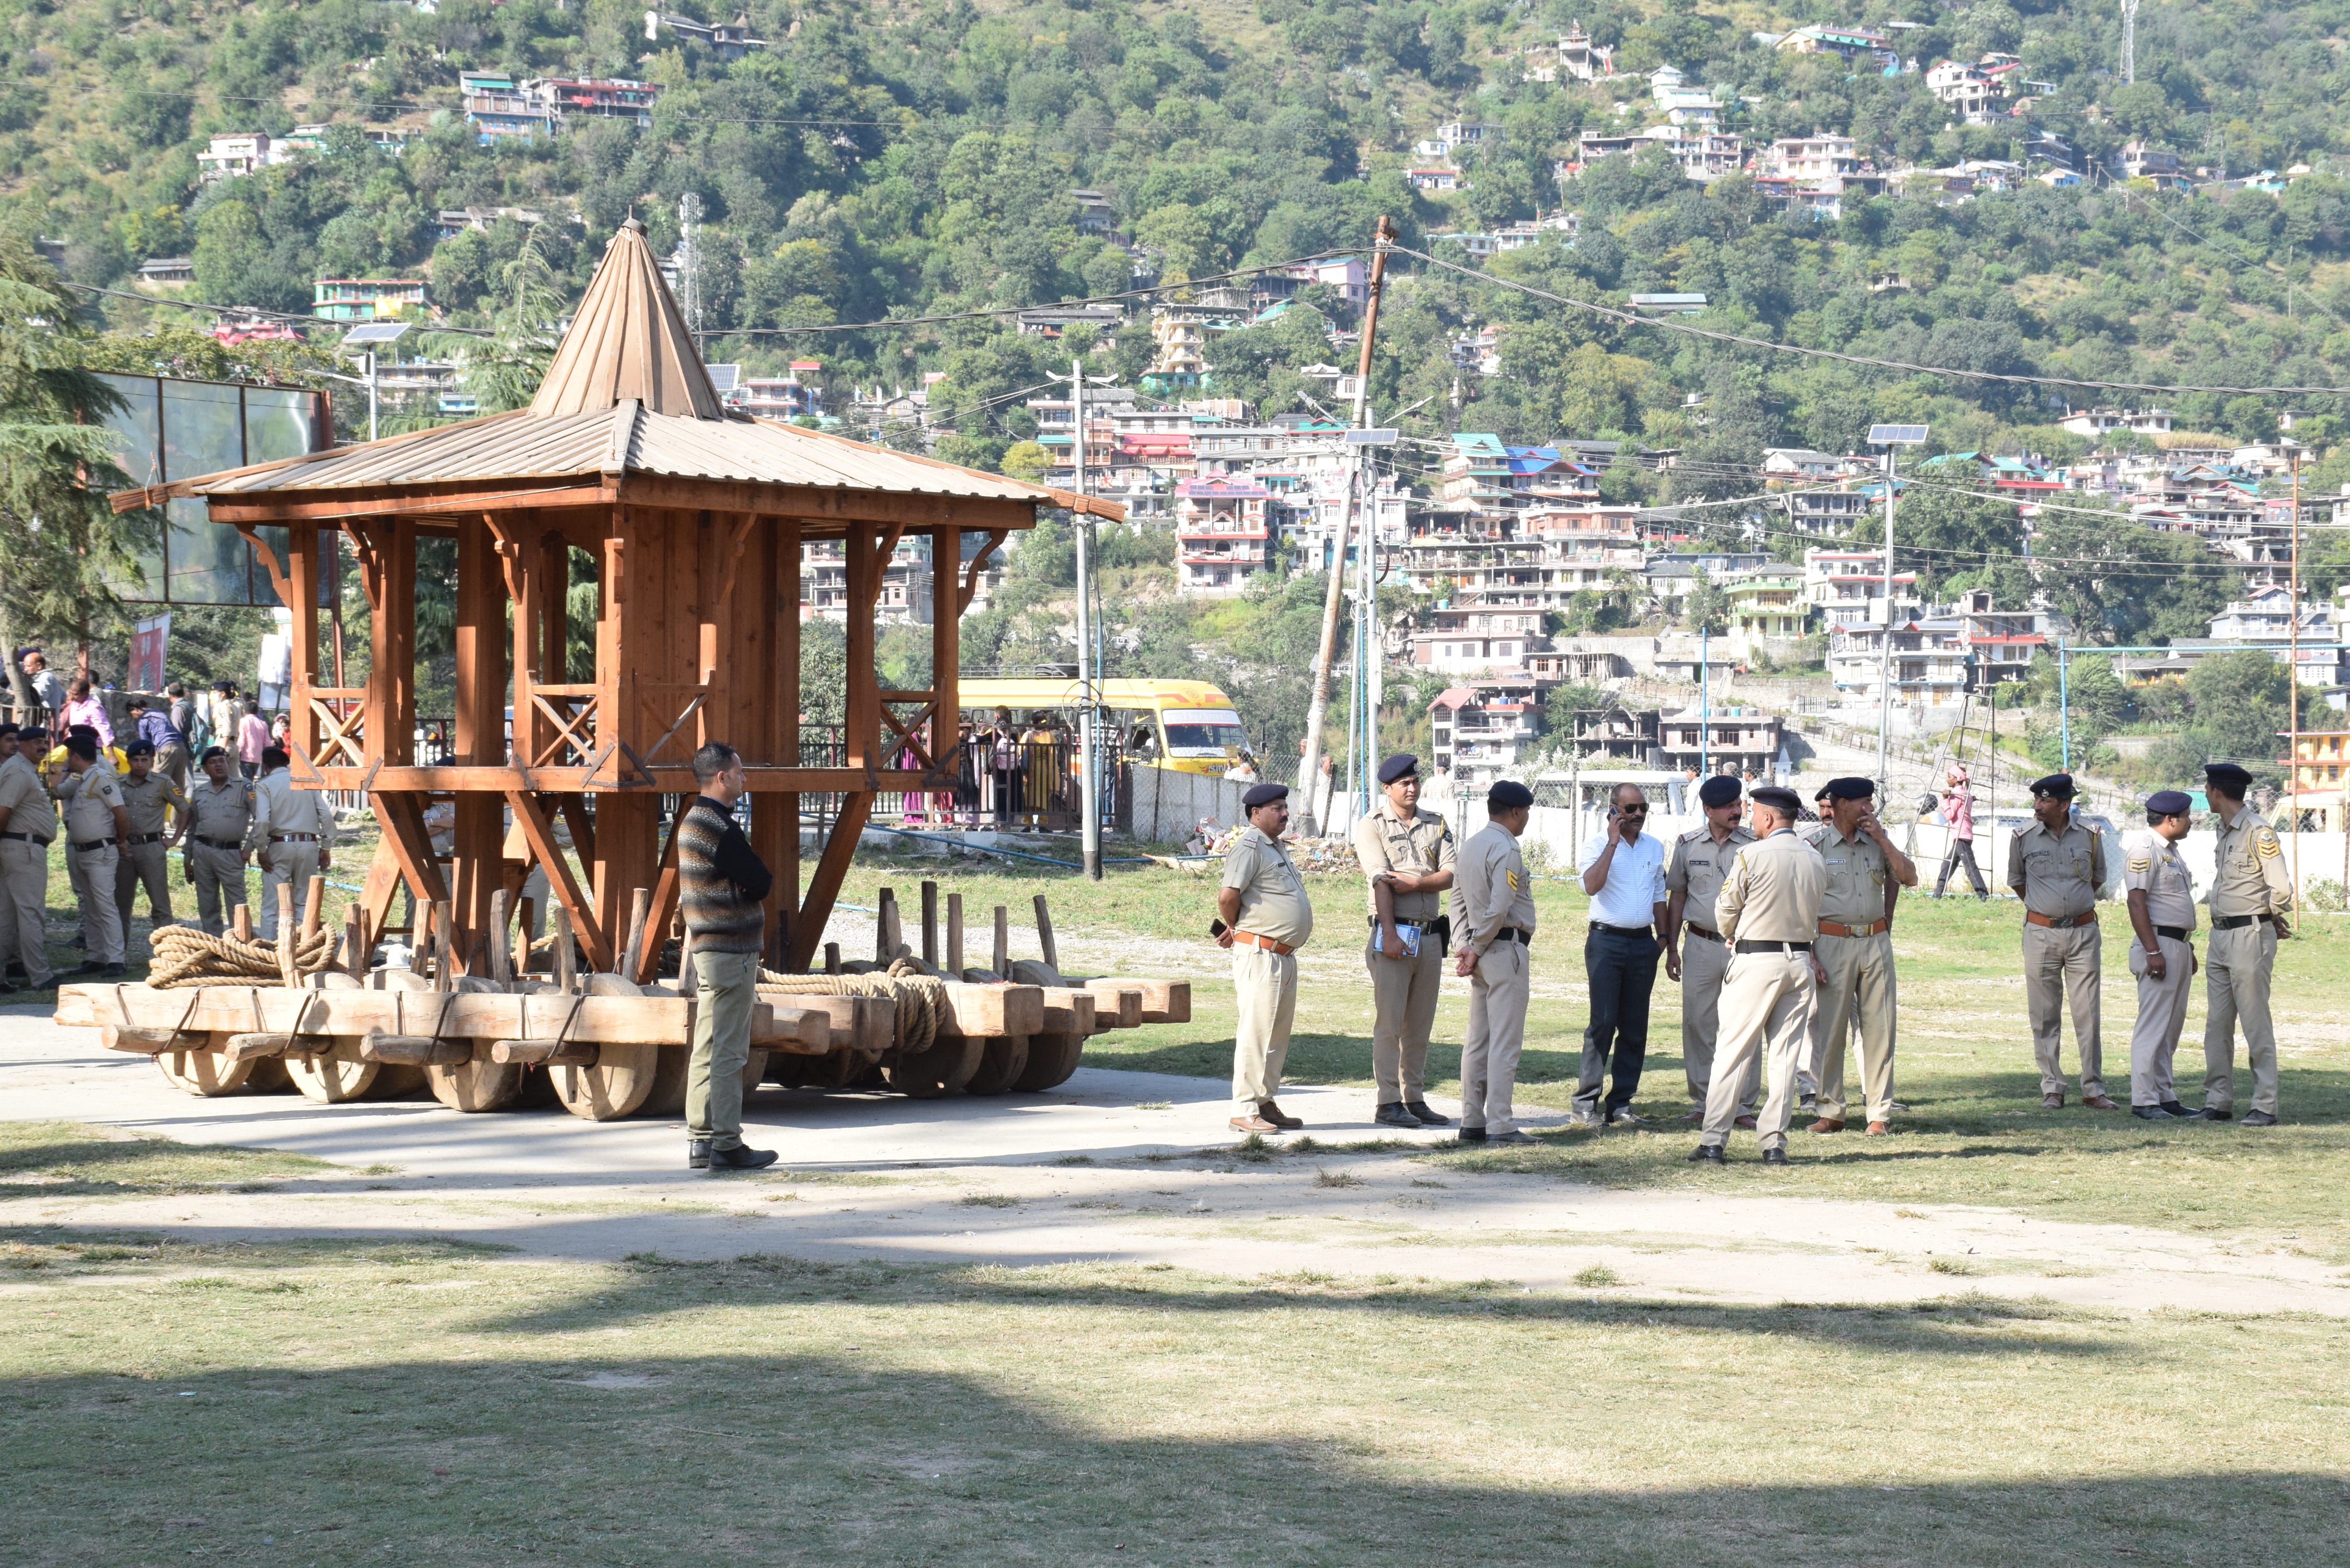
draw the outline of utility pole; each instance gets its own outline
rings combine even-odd
[[[680,200],[681,247],[679,265],[679,303],[699,355],[702,352],[702,308],[699,284],[699,230],[702,208],[698,192],[688,191]]]
[[[2298,633],[2300,622],[2299,567],[2300,503],[2299,451],[2292,455],[2292,511],[2289,576],[2289,713],[2287,764],[2284,783],[2292,846],[2292,874],[2296,893],[2301,880],[2298,855],[2298,833],[2301,815],[2298,801],[2299,758],[2298,735]]]
[[[2123,28],[2120,64],[2121,81],[2126,85],[2135,83],[2135,26],[2140,0],[2121,0]]]
[[[1924,425],[1879,425],[1870,427],[1868,443],[1884,448],[1885,518],[1884,562],[1883,566],[1885,601],[1881,627],[1879,699],[1879,762],[1877,782],[1881,799],[1889,798],[1889,721],[1891,650],[1896,619],[1896,588],[1894,566],[1896,484],[1895,451],[1898,446],[1920,444],[1926,440],[1929,428]]]
[[[1097,774],[1096,720],[1097,706],[1090,630],[1091,556],[1087,514],[1073,511],[1071,518],[1076,539],[1077,591],[1076,634],[1080,710],[1081,786],[1081,863],[1087,880],[1102,880],[1100,830],[1100,781]],[[1086,436],[1083,391],[1085,374],[1082,358],[1073,358],[1071,370],[1073,430],[1074,490],[1080,497],[1086,493]]]
[[[1700,782],[1711,776],[1710,748],[1710,625],[1700,620],[1700,722],[1699,741]]]
[[[1302,831],[1310,836],[1327,830],[1321,819],[1317,793],[1322,755],[1321,734],[1326,717],[1345,573],[1346,522],[1342,522],[1332,541],[1322,628],[1297,786],[1305,805],[1299,818]],[[1358,362],[1357,384],[1352,419],[1356,428],[1362,428],[1373,346],[1389,247],[1395,239],[1391,220],[1383,214],[1378,221]]]

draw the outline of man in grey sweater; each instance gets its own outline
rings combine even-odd
[[[748,1064],[751,1023],[764,936],[764,901],[773,885],[771,873],[747,842],[733,816],[733,806],[748,788],[741,758],[733,747],[714,741],[698,749],[691,762],[700,792],[677,829],[681,907],[685,925],[696,999],[686,1098],[690,1168],[713,1173],[762,1168],[775,1162],[776,1153],[749,1148],[742,1142],[743,1075]]]

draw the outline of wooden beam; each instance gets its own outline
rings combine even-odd
[[[677,909],[680,891],[677,833],[695,797],[690,794],[671,823],[662,852],[648,914],[645,940],[634,975],[629,977],[639,984],[648,983],[655,977],[671,920]]]
[[[845,540],[846,580],[846,666],[842,760],[853,767],[871,767],[880,725],[879,683],[874,663],[876,631],[874,609],[886,574],[887,560],[874,548],[878,543],[869,529],[852,529]]]
[[[484,519],[473,518],[459,528],[454,642],[455,668],[454,762],[473,768],[508,765],[504,715],[507,705],[507,593],[491,527]],[[453,841],[452,936],[459,962],[470,969],[478,942],[494,926],[493,900],[502,883],[504,829],[499,795],[478,790],[456,792]]]
[[[681,763],[650,766],[649,784],[632,769],[616,784],[604,768],[529,768],[510,764],[478,768],[465,765],[385,767],[379,770],[374,786],[380,789],[420,790],[439,793],[470,790],[499,793],[517,787],[544,794],[578,792],[655,794],[692,793],[697,787],[690,766]],[[950,768],[903,770],[881,768],[782,768],[745,764],[744,773],[754,792],[786,790],[808,793],[951,791],[958,785],[959,776]],[[319,768],[320,788],[358,790],[369,770],[348,766]]]
[[[539,801],[525,791],[507,792],[506,800],[536,860],[547,871],[550,886],[588,950],[591,967],[600,971],[610,968],[610,935],[580,888]]]
[[[789,972],[803,972],[816,950],[869,814],[874,797],[870,793],[857,791],[845,794],[822,855],[811,877],[808,892],[793,923]]]
[[[772,681],[773,756],[786,764],[798,763],[802,703],[800,671],[801,649],[802,535],[797,518],[779,517],[773,532],[772,601],[775,607]],[[754,807],[754,846],[775,877],[766,905],[767,954],[770,966],[792,973],[791,933],[798,917],[801,791],[795,788],[756,794]]]
[[[614,498],[600,481],[594,484],[515,489],[509,486],[485,490],[448,487],[430,489],[401,487],[335,495],[293,491],[265,494],[247,493],[205,497],[211,520],[234,525],[282,524],[296,520],[326,522],[422,514],[463,517],[488,511],[525,511],[608,504]]]
[[[431,836],[423,820],[426,800],[421,793],[380,790],[372,799],[383,833],[383,845],[388,846],[421,905],[430,906],[447,900],[450,895],[431,846]]]
[[[943,527],[1033,529],[1036,506],[1052,503],[990,498],[952,497],[860,490],[843,487],[785,485],[631,474],[619,481],[617,499],[633,505],[794,516],[806,524],[875,524],[915,529]]]
[[[959,780],[959,619],[962,609],[957,584],[961,533],[955,528],[941,528],[931,538],[933,606],[931,699],[933,705],[929,748],[930,757],[942,772],[955,772]]]

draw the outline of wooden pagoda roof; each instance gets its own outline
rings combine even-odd
[[[369,511],[448,510],[490,491],[509,505],[543,494],[549,504],[641,498],[653,504],[795,507],[851,516],[856,494],[1061,507],[1116,519],[1126,514],[1117,504],[743,414],[723,406],[635,219],[618,231],[531,406],[432,429],[119,493],[110,497],[119,513],[179,497],[206,497],[231,504],[237,521],[262,521],[279,506],[324,520],[337,514],[338,502],[374,501]],[[696,483],[726,487],[726,495],[696,496]],[[764,498],[757,488],[773,486],[797,493]]]

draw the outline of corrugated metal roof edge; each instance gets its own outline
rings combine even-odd
[[[383,449],[444,434],[455,426],[438,426],[423,431],[403,432],[368,442],[334,447],[265,462],[111,493],[109,500],[116,514],[152,506],[171,499],[189,497],[198,493],[198,488],[226,480],[276,472],[334,458],[366,448]],[[481,425],[524,417],[527,410],[516,410],[483,416],[464,423]]]
[[[859,451],[879,452],[927,466],[1029,489],[1051,500],[1049,504],[1075,512],[1123,522],[1128,510],[1121,504],[1051,487],[1035,485],[1005,476],[948,462],[922,454],[908,453],[777,421],[754,418],[753,422],[789,431],[795,437],[847,446]]]

